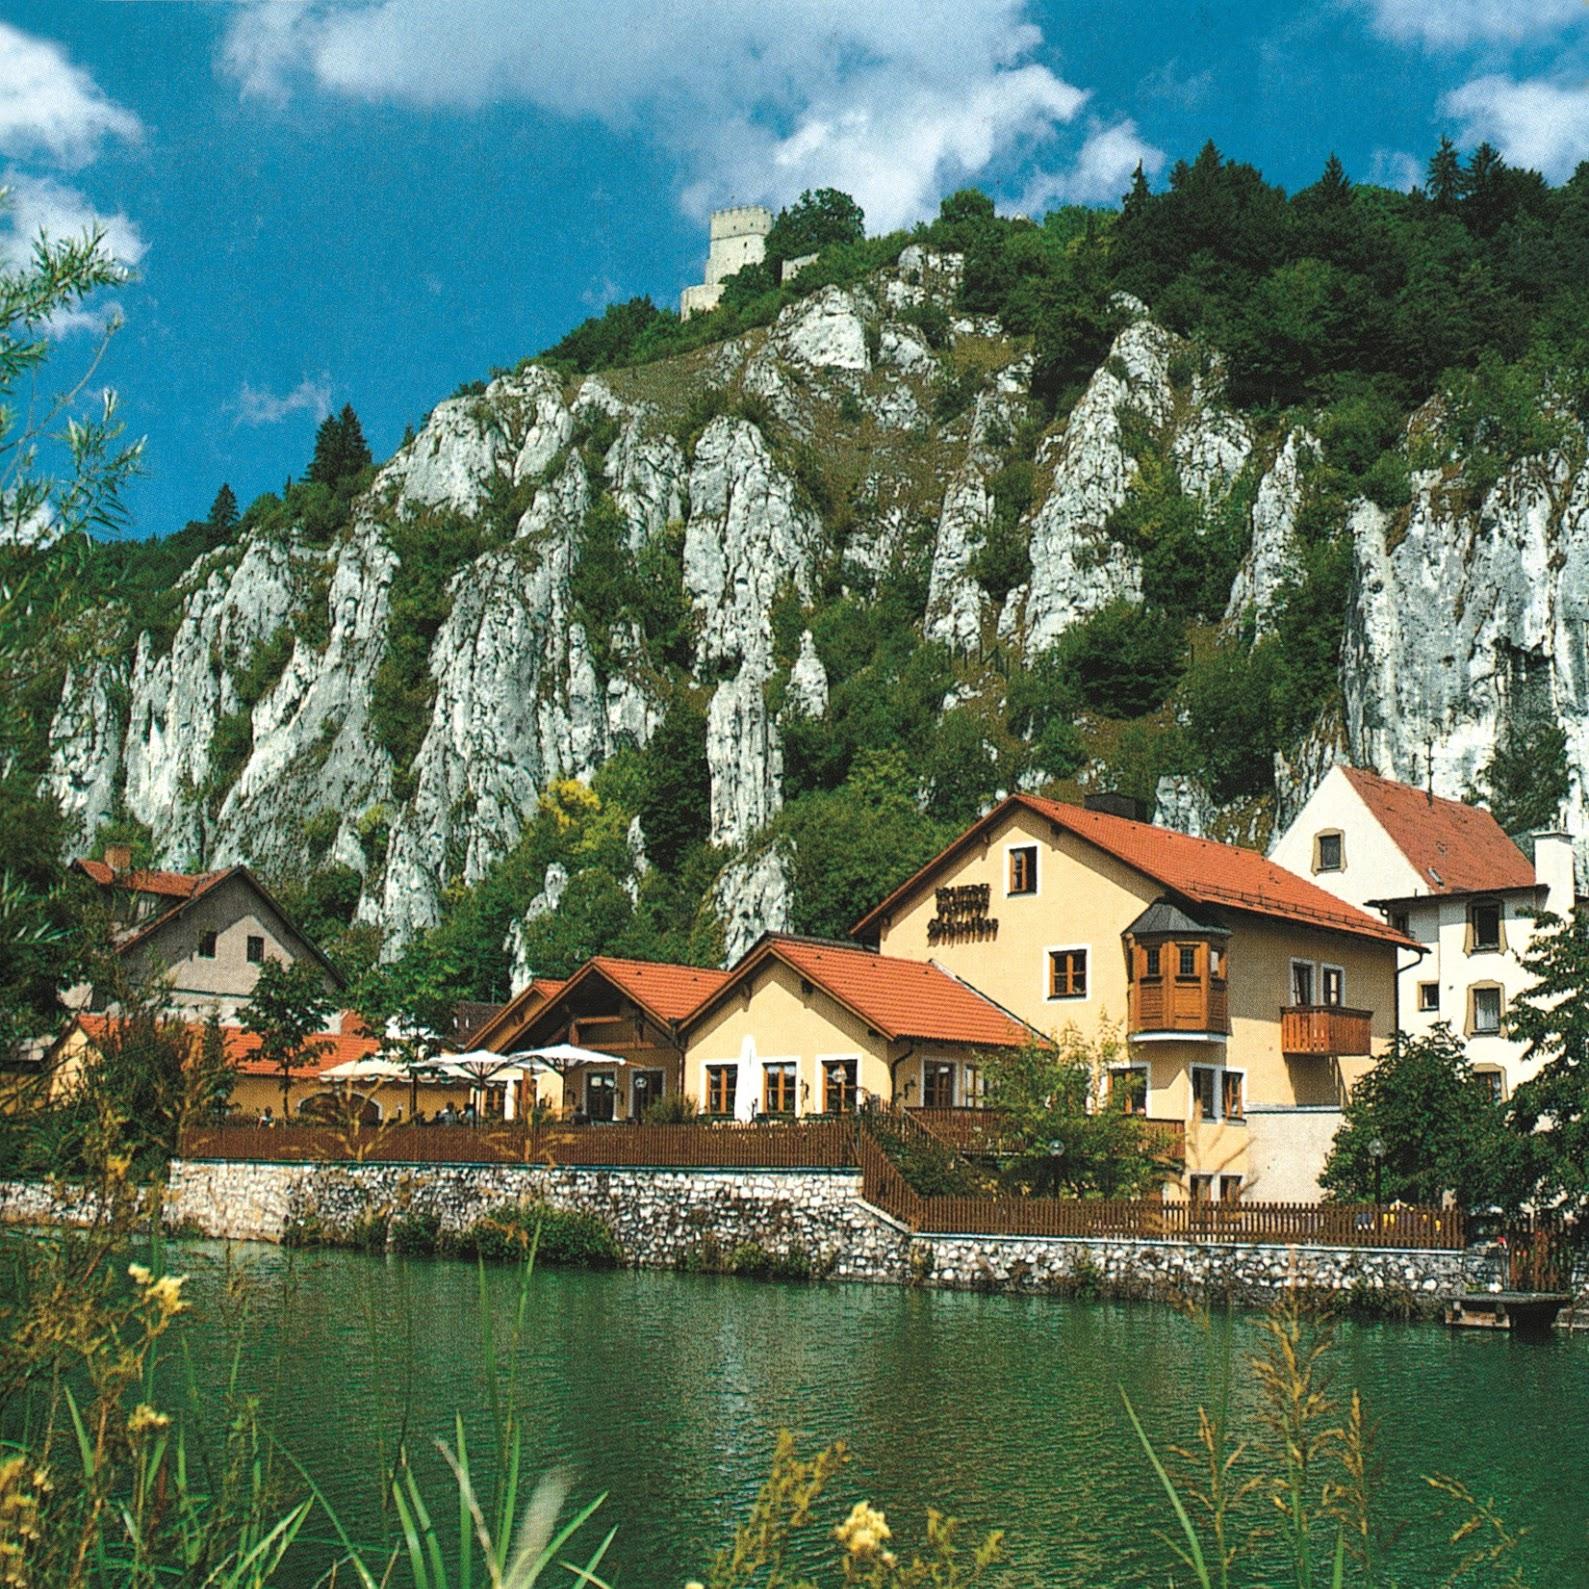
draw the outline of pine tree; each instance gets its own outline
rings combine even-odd
[[[348,403],[338,415],[328,416],[317,429],[314,453],[308,473],[308,480],[333,488],[343,481],[356,475],[373,460],[354,409]]]
[[[1122,214],[1124,218],[1140,215],[1147,207],[1151,199],[1151,192],[1145,174],[1143,164],[1139,161],[1133,174],[1131,188],[1123,198],[1122,205]]]
[[[1426,191],[1437,209],[1443,212],[1453,211],[1462,192],[1462,173],[1459,155],[1453,142],[1448,136],[1442,136],[1438,150],[1428,163],[1426,185]]]
[[[1328,203],[1345,202],[1351,195],[1351,183],[1338,156],[1332,152],[1328,158],[1318,185],[1319,197]]]
[[[228,483],[223,483],[210,507],[206,522],[209,528],[221,535],[229,535],[238,523],[239,514],[237,499]]]

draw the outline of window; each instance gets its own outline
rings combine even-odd
[[[1221,1073],[1221,1113],[1226,1120],[1240,1120],[1244,1118],[1243,1094],[1243,1073],[1227,1070]]]
[[[781,1061],[765,1064],[764,1071],[763,1109],[766,1114],[794,1114],[795,1108],[796,1066],[794,1061]]]
[[[1144,947],[1144,976],[1154,978],[1161,976],[1161,947],[1157,945]]]
[[[1321,991],[1322,1003],[1329,1006],[1343,1006],[1345,1001],[1344,988],[1344,971],[1340,966],[1321,966]]]
[[[1109,1100],[1114,1109],[1129,1115],[1146,1116],[1147,1110],[1148,1074],[1145,1065],[1115,1066],[1109,1071]]]
[[[217,935],[215,931],[207,931],[200,935],[197,951],[197,958],[212,960],[216,957]]]
[[[1194,1119],[1213,1120],[1218,1118],[1218,1105],[1217,1072],[1213,1067],[1195,1066],[1190,1071]]]
[[[1220,947],[1211,944],[1208,951],[1209,959],[1210,977],[1215,980],[1224,978],[1226,971],[1226,964],[1225,953]]]
[[[616,1086],[614,1073],[608,1071],[589,1073],[586,1078],[586,1113],[592,1122],[611,1122],[615,1117]]]
[[[1080,999],[1087,995],[1087,950],[1082,948],[1049,951],[1049,998],[1054,999]]]
[[[1497,984],[1475,986],[1470,991],[1470,1010],[1469,1033],[1479,1035],[1491,1035],[1500,1033],[1502,1025],[1502,990]]]
[[[1393,928],[1404,935],[1410,937],[1410,914],[1405,911],[1397,911],[1390,914],[1389,921]]]
[[[1342,833],[1338,830],[1328,830],[1316,834],[1314,850],[1314,872],[1336,872],[1344,869],[1344,845]]]
[[[1473,901],[1469,909],[1467,953],[1498,952],[1505,947],[1502,922],[1502,910],[1500,902],[1495,900]]]
[[[631,1115],[635,1120],[643,1119],[646,1110],[662,1098],[664,1091],[664,1073],[659,1069],[636,1070],[633,1077],[631,1096]]]
[[[1417,1009],[1422,1012],[1438,1012],[1440,1005],[1438,982],[1427,981],[1417,984]]]
[[[829,1113],[851,1113],[856,1108],[857,1079],[857,1061],[853,1059],[825,1061],[822,1066],[824,1086],[824,1110]]]
[[[1213,1176],[1206,1174],[1192,1174],[1190,1178],[1191,1201],[1195,1204],[1206,1204],[1212,1200]]]
[[[964,1066],[963,1099],[964,1105],[970,1107],[980,1107],[984,1101],[985,1081],[980,1067],[969,1063]]]
[[[1314,968],[1311,962],[1294,960],[1291,963],[1291,997],[1293,1005],[1304,1007],[1314,1005]]]
[[[1035,845],[1014,847],[1009,850],[1009,873],[1008,894],[1013,895],[1028,895],[1037,893],[1037,849]]]
[[[1198,975],[1198,946],[1189,944],[1176,945],[1177,951],[1177,976],[1181,979],[1196,979]]]
[[[265,956],[265,941],[262,936],[254,935],[249,935],[247,939],[246,951],[248,963],[259,964],[263,963]]]
[[[707,1113],[715,1115],[732,1116],[736,1111],[738,1066],[733,1064],[706,1066]]]
[[[923,1068],[923,1104],[930,1108],[949,1108],[954,1106],[955,1065],[949,1062],[926,1062]]]
[[[1487,1086],[1493,1101],[1497,1103],[1503,1102],[1505,1098],[1505,1086],[1504,1075],[1500,1070],[1492,1068],[1476,1068],[1474,1074],[1477,1081]]]
[[[1240,1174],[1222,1174],[1219,1178],[1219,1200],[1223,1203],[1239,1203],[1242,1194],[1243,1178]]]

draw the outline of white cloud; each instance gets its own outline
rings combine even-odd
[[[1084,203],[1117,203],[1129,188],[1138,163],[1150,178],[1162,171],[1166,157],[1163,151],[1142,139],[1133,120],[1126,119],[1111,125],[1095,124],[1073,163],[1064,170],[1040,173],[1029,186],[1021,201],[1022,209],[1036,217],[1057,202]]]
[[[136,140],[143,130],[137,116],[108,98],[85,72],[72,64],[60,47],[0,21],[0,154],[13,159],[42,156],[67,166],[81,165],[90,160],[105,139]]]
[[[1431,48],[1457,48],[1481,42],[1514,42],[1551,33],[1585,19],[1584,0],[1359,0],[1368,8],[1376,31],[1401,43],[1420,43]]]
[[[1478,77],[1446,95],[1441,102],[1442,111],[1461,120],[1460,142],[1470,144],[1486,139],[1496,144],[1509,162],[1537,169],[1556,181],[1567,177],[1581,160],[1589,159],[1589,85],[1581,81],[1566,83],[1537,79],[1519,81],[1501,74]]]
[[[1373,152],[1366,182],[1373,185],[1407,192],[1419,185],[1423,178],[1423,164],[1409,152],[1378,147]]]
[[[697,210],[730,199],[785,202],[807,185],[835,185],[853,193],[878,229],[921,215],[944,189],[1047,136],[1078,113],[1087,95],[1031,58],[1043,37],[1026,19],[1026,0],[851,0],[840,7],[824,0],[607,0],[596,23],[587,8],[540,0],[256,0],[238,11],[224,40],[222,62],[247,94],[285,99],[299,82],[353,97],[437,108],[521,99],[564,117],[591,117],[617,129],[645,128],[683,161],[686,203]]]
[[[331,412],[331,381],[328,373],[316,377],[305,376],[292,391],[279,395],[243,382],[235,406],[238,424],[254,426],[275,424],[296,413],[304,412],[311,413],[317,422],[324,420]]]

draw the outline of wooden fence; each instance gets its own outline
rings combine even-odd
[[[1002,1196],[926,1197],[915,1192],[868,1132],[860,1147],[864,1197],[917,1232],[926,1234],[1160,1239],[1178,1241],[1460,1250],[1466,1245],[1465,1223],[1460,1210],[1422,1207],[1320,1204],[1171,1202],[1154,1199],[1105,1200]]]
[[[678,1124],[423,1126],[401,1125],[355,1128],[294,1126],[271,1128],[230,1125],[196,1128],[184,1134],[179,1150],[184,1158],[286,1162],[541,1164],[577,1166],[714,1168],[847,1168],[856,1165],[856,1128],[853,1120],[836,1117],[776,1124]]]

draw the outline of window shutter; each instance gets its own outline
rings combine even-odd
[[[1503,953],[1508,949],[1504,915],[1504,910],[1498,902],[1497,907],[1497,925],[1496,940],[1498,950]]]
[[[1473,912],[1471,905],[1466,914],[1464,946],[1464,954],[1470,956],[1475,952],[1476,934]]]
[[[1476,1004],[1475,989],[1470,986],[1467,991],[1464,1036],[1473,1036],[1476,1028]],[[1472,924],[1470,919],[1468,929],[1470,937],[1472,933]]]

